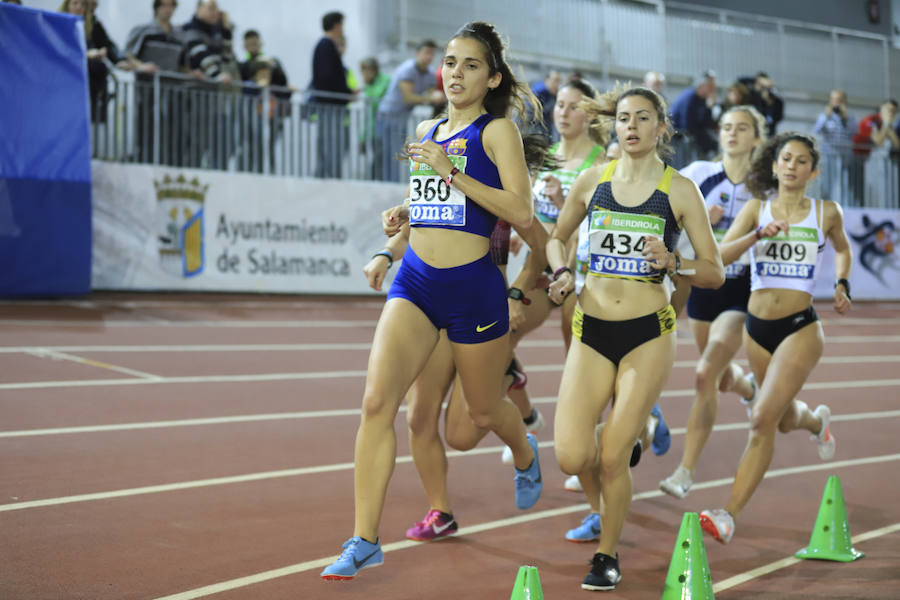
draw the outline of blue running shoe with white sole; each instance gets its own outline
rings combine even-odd
[[[663,417],[660,407],[657,402],[651,411],[651,415],[655,416],[658,420],[651,445],[653,453],[658,456],[663,455],[669,450],[671,443],[671,436],[670,431]]]
[[[373,544],[355,535],[342,545],[343,551],[337,560],[322,571],[321,576],[323,580],[352,580],[359,570],[383,565],[383,552],[379,541]]]
[[[598,539],[601,532],[601,516],[597,513],[589,513],[583,520],[581,525],[568,531],[565,535],[565,539],[572,542],[581,543],[594,541]]]
[[[542,490],[542,480],[539,462],[539,453],[537,440],[535,436],[529,433],[527,439],[533,451],[534,458],[530,466],[524,470],[515,469],[515,490],[516,504],[518,508],[524,510],[533,506],[539,498]]]

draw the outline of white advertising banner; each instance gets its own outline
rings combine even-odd
[[[368,287],[361,270],[373,254],[385,246],[379,213],[404,199],[404,185],[367,182],[288,178],[142,165],[127,165],[93,161],[93,223],[94,227],[92,287],[104,290],[173,290],[345,294],[375,293]]]
[[[851,294],[854,300],[900,300],[900,252],[897,247],[900,240],[900,211],[880,209],[844,208],[844,223],[853,254],[853,261],[850,274]],[[835,279],[834,260],[835,253],[829,241],[823,258],[822,271],[817,277],[816,298],[832,298]]]
[[[406,186],[373,182],[288,178],[140,165],[93,162],[93,290],[161,290],[349,294],[375,293],[367,285],[361,269],[386,242],[380,224],[380,212],[402,201]],[[900,299],[900,210],[848,208],[844,210],[845,225],[854,255],[850,278],[854,300]],[[829,242],[817,282],[816,297],[822,299],[833,297],[834,253]],[[510,272],[514,278],[522,257],[510,257]],[[396,265],[389,273],[385,291],[396,271]]]

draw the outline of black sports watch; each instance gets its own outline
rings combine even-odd
[[[530,305],[531,300],[526,297],[524,293],[521,289],[515,287],[511,287],[508,291],[508,297],[515,300],[521,301],[525,306]]]
[[[843,286],[848,299],[852,300],[850,293],[850,286],[849,281],[845,278],[839,278],[835,283],[834,287],[836,288],[839,284]]]

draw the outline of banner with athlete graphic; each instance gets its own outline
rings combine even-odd
[[[900,299],[900,230],[900,211],[894,210],[858,208],[844,208],[844,224],[853,254],[850,278],[852,300],[895,300]],[[832,298],[835,278],[834,263],[834,251],[829,241],[826,247],[821,273],[817,275],[816,288],[816,297],[820,299]]]

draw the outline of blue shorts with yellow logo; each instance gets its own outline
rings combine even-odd
[[[503,336],[509,330],[509,319],[506,284],[503,275],[493,263],[489,253],[474,262],[446,269],[436,268],[425,263],[409,247],[404,254],[401,266],[390,288],[387,298],[404,298],[419,307],[437,329],[446,329],[450,341],[467,344],[486,342]]]

